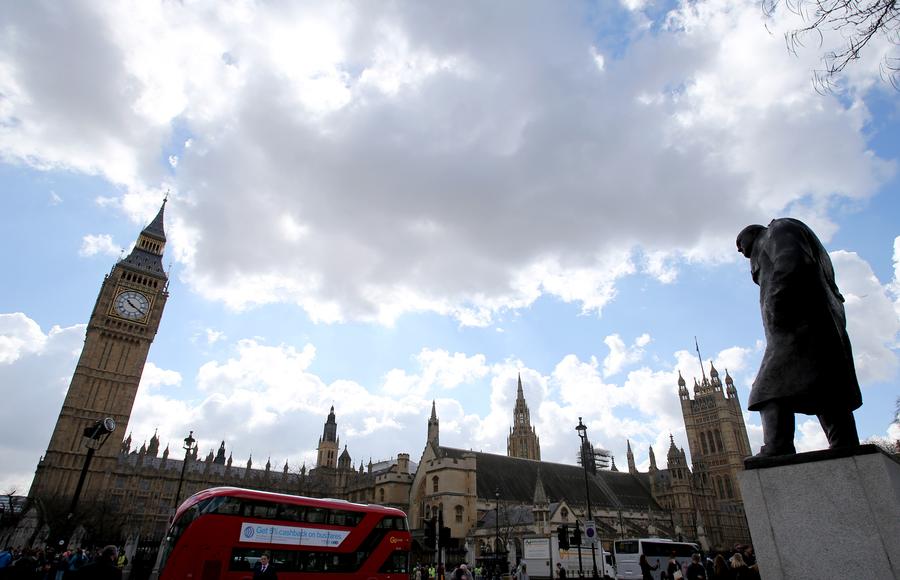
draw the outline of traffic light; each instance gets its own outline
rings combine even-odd
[[[558,527],[558,546],[560,550],[568,550],[570,547],[569,542],[568,529],[566,525],[561,525],[563,526]]]
[[[574,529],[573,536],[573,540],[576,545],[581,545],[581,536],[582,534],[581,529],[578,523],[579,522],[576,522],[575,531]]]
[[[441,546],[445,547],[449,544],[451,535],[451,529],[448,527],[440,527],[440,533],[439,537]]]
[[[433,550],[436,546],[435,529],[435,518],[425,519],[424,524],[424,542],[425,548],[429,550]]]

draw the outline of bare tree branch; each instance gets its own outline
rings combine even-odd
[[[838,31],[845,43],[836,48],[825,48],[822,60],[825,68],[813,71],[813,81],[819,92],[829,92],[835,88],[837,79],[850,63],[860,58],[861,53],[877,35],[882,35],[895,45],[900,45],[900,5],[897,0],[760,0],[763,12],[771,19],[780,5],[798,15],[807,24],[784,34],[788,50],[795,54],[806,45],[807,41],[811,36],[822,49],[828,31]],[[881,76],[894,87],[900,89],[900,57],[887,55],[881,65]]]

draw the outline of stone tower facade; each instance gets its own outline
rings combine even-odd
[[[158,214],[140,233],[130,254],[118,262],[104,279],[88,323],[84,345],[45,454],[38,465],[30,492],[33,498],[72,497],[85,459],[83,430],[97,421],[109,417],[116,422],[115,439],[120,442],[127,427],[148,353],[157,332],[168,296],[168,278],[161,262],[166,243],[163,202]],[[120,448],[117,442],[105,444],[96,451],[84,484],[82,498],[96,496],[107,484],[106,480],[115,465]],[[152,440],[151,445],[158,448],[158,440]]]
[[[323,435],[319,440],[318,446],[317,467],[337,468],[337,464],[339,444],[339,438],[337,438],[337,427],[333,405],[332,406],[324,426]]]
[[[507,456],[539,461],[541,460],[539,439],[530,420],[530,412],[524,396],[520,374],[518,378],[517,396],[513,414],[513,423],[508,436],[507,444],[508,448]]]
[[[692,472],[700,478],[700,483],[713,491],[719,506],[720,522],[725,544],[749,541],[743,504],[736,474],[743,470],[743,460],[751,454],[749,440],[736,389],[732,378],[726,370],[724,389],[717,370],[710,361],[709,379],[703,371],[702,381],[694,380],[694,399],[691,398],[684,379],[680,375],[678,380],[679,394],[690,452]]]

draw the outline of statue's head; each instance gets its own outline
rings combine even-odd
[[[766,228],[762,225],[754,224],[746,227],[737,235],[736,242],[737,250],[745,256],[745,257],[750,258],[755,242],[758,237]]]

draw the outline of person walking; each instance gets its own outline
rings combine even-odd
[[[659,562],[655,566],[651,566],[645,555],[641,553],[639,560],[639,564],[642,576],[642,580],[653,580],[652,572],[659,568]]]
[[[517,580],[530,580],[529,576],[527,572],[527,566],[523,561],[518,568],[515,576]]]
[[[730,569],[723,555],[720,552],[713,561],[712,572],[710,575],[710,580],[729,580],[730,576]]]
[[[686,571],[686,576],[687,580],[706,580],[706,571],[701,562],[701,558],[699,553],[694,553],[692,556],[692,560]]]

